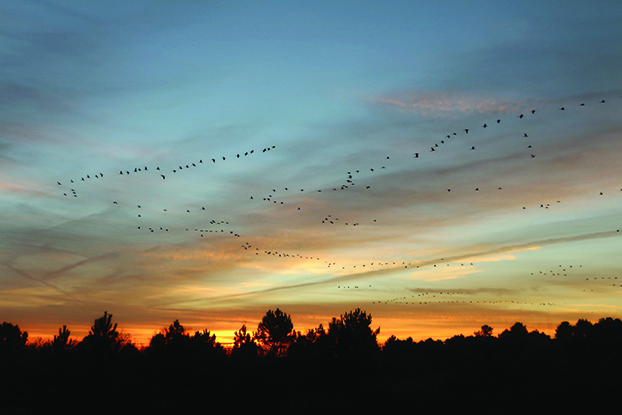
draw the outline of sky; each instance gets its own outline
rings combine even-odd
[[[71,2],[19,1],[0,4],[0,317],[37,337],[49,338],[66,324],[78,341],[105,310],[137,344],[148,344],[150,337],[177,319],[191,330],[208,329],[226,344],[243,324],[253,331],[267,310],[279,308],[291,315],[296,330],[304,332],[358,307],[372,315],[372,326],[382,328],[378,338],[444,339],[459,334],[469,335],[487,323],[496,335],[517,321],[551,335],[560,322],[622,316],[621,232],[622,222],[622,4],[617,1],[466,1],[165,2]]]

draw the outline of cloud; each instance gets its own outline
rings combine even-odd
[[[371,102],[394,110],[411,112],[422,115],[436,117],[446,117],[458,114],[504,114],[513,113],[519,111],[525,107],[525,103],[518,102],[514,100],[501,100],[493,97],[489,97],[473,95],[464,95],[456,93],[434,92],[414,92],[412,93],[397,93],[393,94],[388,97],[371,97],[367,99]]]
[[[26,186],[21,184],[13,183],[9,183],[0,181],[0,191],[8,195],[14,195],[19,197],[26,196],[49,196],[49,193],[42,191],[31,186]]]
[[[523,250],[533,250],[543,246],[574,242],[586,240],[607,238],[621,235],[614,231],[612,232],[600,232],[584,234],[566,237],[552,238],[511,245],[502,246],[486,250],[468,253],[461,255],[449,256],[442,258],[436,258],[419,262],[409,268],[421,268],[449,262],[456,262],[465,261],[466,258],[471,259],[506,253],[517,252]],[[351,273],[326,279],[294,284],[283,285],[266,289],[249,292],[229,294],[217,298],[225,298],[249,296],[314,286],[332,284],[349,281],[386,276],[404,272],[407,267],[401,266],[392,267],[357,273]]]
[[[75,301],[82,303],[82,301],[77,298],[69,292],[61,288],[54,284],[48,282],[43,279],[34,277],[25,271],[16,268],[5,262],[3,265],[16,273],[23,278],[37,282],[59,292]]]
[[[244,287],[252,288],[257,287],[268,287],[274,285],[270,283],[251,282],[243,282],[240,284]]]

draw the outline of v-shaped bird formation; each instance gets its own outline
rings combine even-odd
[[[278,213],[282,218],[276,226],[286,230],[293,220],[304,220],[338,239],[343,232],[355,232],[359,229],[381,229],[388,215],[378,217],[365,205],[371,203],[397,210],[409,193],[415,206],[419,196],[438,203],[477,204],[477,198],[485,198],[490,203],[501,203],[525,214],[553,215],[565,205],[564,197],[541,190],[538,183],[520,183],[481,173],[479,166],[492,161],[501,146],[505,158],[495,163],[512,163],[527,171],[554,163],[548,150],[553,147],[546,132],[547,118],[555,117],[555,123],[571,123],[584,115],[584,110],[610,106],[622,110],[622,99],[608,99],[571,103],[553,108],[529,108],[522,112],[491,115],[490,120],[474,120],[469,125],[453,126],[437,136],[418,137],[402,148],[386,147],[382,153],[360,157],[361,162],[350,165],[331,166],[337,172],[331,181],[309,187],[309,180],[270,182],[239,195],[238,205],[262,220],[262,215]],[[313,261],[325,267],[324,276],[343,277],[345,281],[355,281],[360,277],[360,283],[333,283],[338,291],[346,296],[376,285],[366,283],[368,278],[398,269],[419,272],[424,269],[437,274],[473,267],[473,262],[459,258],[424,260],[408,254],[380,250],[374,260],[345,259],[327,249],[320,255],[307,253],[303,242],[297,250],[261,246],[263,235],[244,233],[237,218],[239,212],[231,211],[229,217],[215,217],[212,206],[221,200],[220,194],[201,194],[200,180],[220,180],[217,168],[243,170],[247,161],[278,152],[280,146],[271,145],[258,149],[235,149],[228,154],[209,154],[193,155],[174,165],[154,165],[145,163],[131,166],[120,166],[114,171],[101,171],[95,166],[90,172],[78,172],[72,177],[53,180],[60,197],[67,198],[67,203],[81,203],[81,190],[106,183],[106,190],[140,178],[142,184],[157,194],[159,187],[175,180],[182,181],[191,174],[198,190],[193,204],[181,205],[174,200],[153,198],[137,203],[111,196],[108,203],[117,215],[134,216],[134,229],[119,229],[119,239],[131,234],[160,239],[183,234],[189,239],[240,238],[240,252],[253,257],[289,261]],[[466,290],[451,292],[428,292],[379,298],[373,304],[451,305],[478,304],[494,304],[499,301]],[[622,205],[622,177],[613,186],[610,179],[586,189],[594,200],[617,197]],[[578,267],[560,265],[561,269],[551,268],[531,273],[530,277],[568,279]],[[479,173],[471,176],[467,168],[457,175],[443,165],[445,153],[461,159]],[[417,176],[422,162],[439,176],[438,184],[428,174],[424,183]],[[522,186],[531,186],[533,190],[525,200],[518,200],[513,191]],[[620,288],[616,281],[592,276],[584,280]],[[609,232],[616,237],[622,224],[612,223]],[[392,184],[408,182],[412,180],[407,190]],[[552,170],[557,176],[564,175],[553,166]],[[553,302],[540,302],[539,306],[551,306]],[[446,177],[455,177],[455,183],[451,183]],[[429,211],[431,222],[436,212]],[[310,171],[304,174],[310,177],[315,173]],[[255,175],[249,167],[247,175]]]

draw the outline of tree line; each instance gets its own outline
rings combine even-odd
[[[358,308],[331,319],[326,329],[322,324],[305,332],[295,331],[290,315],[277,308],[267,311],[253,332],[243,325],[235,332],[233,346],[225,347],[216,340],[216,335],[207,330],[190,331],[178,319],[153,336],[147,346],[139,349],[118,327],[108,312],[95,319],[88,334],[81,340],[71,339],[71,331],[64,325],[48,342],[28,342],[28,333],[12,323],[4,322],[0,328],[0,408],[14,409],[18,412],[39,409],[47,402],[71,391],[85,404],[100,399],[104,408],[108,403],[104,396],[125,397],[135,411],[141,405],[153,405],[153,409],[179,409],[179,397],[194,394],[233,399],[240,395],[259,400],[276,394],[281,405],[291,404],[326,393],[338,393],[341,410],[370,408],[369,395],[374,394],[384,399],[383,409],[416,396],[419,405],[433,405],[438,398],[446,404],[457,404],[486,389],[490,399],[510,399],[521,393],[545,400],[572,387],[602,398],[620,388],[619,374],[622,367],[622,320],[606,316],[595,323],[580,318],[575,324],[564,321],[557,326],[553,337],[535,330],[530,331],[520,321],[496,335],[492,327],[484,325],[470,336],[457,335],[443,341],[430,339],[418,341],[391,336],[381,345],[377,339],[380,328],[373,328],[371,315]],[[186,409],[196,409],[191,402],[185,402]]]
[[[28,343],[28,333],[12,323],[3,322],[0,328],[0,356],[10,356],[29,348],[61,353],[70,351],[99,353],[110,357],[122,352],[166,353],[170,354],[213,349],[231,357],[241,356],[272,357],[283,358],[316,352],[324,357],[340,358],[371,357],[378,353],[393,354],[418,344],[435,344],[448,346],[458,342],[481,341],[513,343],[544,343],[554,342],[569,345],[580,345],[597,344],[605,346],[622,345],[622,319],[609,317],[601,318],[596,324],[581,318],[574,325],[565,320],[557,326],[553,337],[535,330],[529,332],[524,324],[519,322],[495,336],[492,327],[485,324],[471,336],[457,335],[443,341],[429,339],[416,342],[411,337],[401,340],[392,334],[382,345],[376,340],[381,328],[372,329],[372,316],[359,308],[345,313],[338,318],[333,317],[326,330],[322,324],[303,333],[295,329],[290,315],[277,308],[268,310],[259,323],[255,331],[250,332],[244,323],[234,334],[233,346],[228,349],[215,340],[217,336],[206,329],[192,333],[177,320],[161,330],[151,338],[149,344],[141,350],[132,342],[130,336],[118,330],[118,323],[111,322],[113,315],[106,312],[100,317],[95,319],[88,334],[81,340],[71,339],[71,331],[64,324],[50,341]]]
[[[161,330],[150,339],[148,346],[140,350],[132,342],[130,336],[119,331],[118,324],[112,322],[113,315],[106,312],[94,321],[88,334],[80,341],[71,338],[71,331],[64,324],[49,342],[28,343],[28,333],[12,323],[4,322],[0,328],[0,355],[13,357],[27,349],[47,351],[52,354],[59,353],[91,354],[101,357],[111,357],[121,353],[125,354],[143,352],[147,354],[163,354],[211,352],[232,357],[273,357],[282,358],[302,353],[305,349],[322,348],[335,357],[358,356],[370,355],[380,351],[381,347],[376,340],[380,329],[372,330],[371,325],[372,316],[360,309],[347,312],[338,318],[332,318],[325,331],[322,324],[304,333],[295,330],[290,315],[277,308],[266,312],[254,332],[250,333],[244,323],[234,334],[234,342],[232,348],[226,348],[216,341],[216,335],[207,330],[191,332],[177,320]]]

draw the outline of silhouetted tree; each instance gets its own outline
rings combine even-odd
[[[163,333],[165,341],[165,346],[170,349],[178,348],[182,348],[188,341],[190,337],[189,333],[187,333],[185,327],[178,321],[180,320],[175,320],[168,328],[163,330]]]
[[[177,319],[166,328],[163,328],[160,332],[151,338],[149,347],[151,352],[162,352],[166,350],[172,353],[177,353],[186,348],[190,337],[185,328]]]
[[[622,322],[619,318],[614,319],[610,317],[605,318],[601,318],[597,323],[593,324],[589,321],[584,319],[579,319],[574,326],[566,321],[562,322],[557,328],[555,338],[565,343],[571,343],[574,345],[581,345],[585,346],[599,344],[600,346],[617,344],[622,346]]]
[[[109,314],[105,311],[103,316],[95,320],[93,325],[90,330],[88,335],[84,338],[80,344],[82,349],[86,348],[91,351],[100,352],[118,352],[127,341],[120,333],[117,329],[117,323],[112,324],[112,314]]]
[[[254,337],[258,342],[265,352],[279,356],[285,356],[288,347],[292,340],[294,335],[293,328],[293,324],[289,315],[277,308],[275,311],[269,310],[258,325],[257,331],[254,333]]]
[[[241,328],[234,333],[234,345],[232,351],[232,356],[236,357],[247,358],[253,357],[257,356],[258,349],[258,345],[254,340],[251,334],[247,332],[246,324],[243,324]]]
[[[579,319],[574,326],[573,331],[573,337],[583,339],[589,338],[592,333],[593,329],[593,324],[589,321],[585,319]]]
[[[234,334],[234,347],[238,348],[242,346],[244,344],[250,343],[252,342],[252,338],[251,334],[247,332],[247,329],[245,324],[243,324],[241,328],[237,331]]]
[[[396,360],[402,360],[410,354],[411,356],[413,352],[415,344],[411,336],[406,339],[402,340],[398,339],[395,335],[391,335],[385,342],[382,348],[382,352],[385,357]]]
[[[211,333],[209,330],[195,331],[194,335],[190,335],[186,328],[177,319],[166,328],[165,328],[151,338],[148,353],[152,356],[158,356],[165,359],[179,369],[182,369],[180,363],[185,365],[190,363],[195,364],[210,359],[216,355],[225,355],[224,350],[220,344],[216,342],[216,335]]]
[[[391,335],[390,337],[386,339],[384,344],[383,345],[383,350],[386,348],[390,348],[396,344],[401,341],[395,335]],[[412,337],[411,340],[412,342]]]
[[[544,349],[549,344],[551,339],[550,336],[536,329],[535,329],[528,333],[528,341],[532,347],[540,348]]]
[[[328,360],[331,356],[331,348],[328,336],[321,323],[317,328],[307,330],[305,334],[298,332],[288,350],[288,356],[300,358]]]
[[[163,330],[167,342],[176,341],[174,340],[184,339],[190,336],[186,332],[186,330],[182,324],[178,321],[180,320],[175,320],[168,328]]]
[[[316,346],[323,347],[327,339],[327,333],[321,323],[317,328],[309,329],[305,335],[304,334],[304,339],[307,344]]]
[[[608,317],[606,318],[601,318],[593,327],[594,336],[596,341],[600,344],[604,344],[615,347],[622,345],[622,319]]]
[[[54,335],[53,341],[52,342],[52,346],[55,351],[63,351],[68,349],[72,345],[69,339],[70,335],[70,330],[68,330],[66,325],[62,325],[64,326],[58,330],[58,335]]]
[[[571,340],[573,336],[573,326],[567,321],[562,321],[564,322],[560,323],[556,329],[555,335],[555,339],[557,340],[566,342]]]
[[[149,348],[150,351],[152,352],[165,349],[166,343],[166,339],[163,333],[157,333],[150,339]]]
[[[195,349],[210,349],[221,346],[216,342],[216,335],[211,333],[209,330],[205,329],[201,331],[195,331],[194,335],[190,339],[191,343],[194,345]]]
[[[492,336],[493,328],[490,326],[486,324],[482,325],[480,330],[474,332],[475,337],[490,337]]]
[[[371,326],[372,316],[357,308],[356,310],[345,313],[338,318],[333,318],[329,324],[328,335],[336,357],[358,357],[369,356],[378,351],[379,347],[376,338],[381,328],[372,331]]]
[[[89,335],[109,339],[112,341],[116,340],[118,335],[117,328],[117,323],[112,324],[112,314],[108,315],[109,314],[105,311],[103,316],[95,320],[93,325],[90,330]]]
[[[528,331],[525,325],[520,322],[516,322],[509,330],[507,329],[502,332],[499,336],[500,339],[514,340],[518,340],[523,338],[528,335]]]
[[[194,335],[189,338],[188,347],[191,357],[196,361],[207,361],[205,360],[213,361],[214,358],[226,356],[226,353],[221,344],[216,341],[216,335],[211,333],[209,330],[205,329],[201,331],[195,331]]]
[[[18,325],[14,325],[4,321],[0,327],[0,353],[11,353],[23,349],[25,346],[28,338],[28,334],[26,331],[22,332]]]

